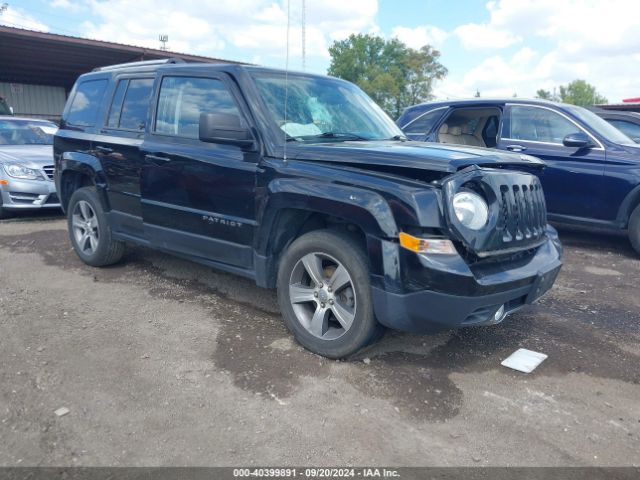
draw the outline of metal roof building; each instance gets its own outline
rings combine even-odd
[[[242,63],[226,60],[194,55],[76,37],[28,30],[0,25],[0,97],[4,97],[16,115],[56,119],[60,117],[68,94],[78,76],[101,66],[144,60],[171,58],[179,58],[188,62],[223,63]]]
[[[607,110],[623,111],[634,112],[640,112],[640,97],[635,98],[623,99],[622,103],[610,104],[606,104],[594,105],[596,107]]]

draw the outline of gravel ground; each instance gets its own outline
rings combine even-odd
[[[497,326],[467,329],[428,336],[388,333],[382,341],[349,362],[335,362],[310,354],[294,343],[279,318],[274,291],[259,289],[252,282],[142,248],[131,248],[122,263],[106,269],[93,269],[79,262],[69,244],[63,218],[51,216],[0,221],[0,465],[110,465],[387,465],[408,466],[547,465],[551,466],[640,465],[640,262],[624,238],[561,230],[566,249],[565,266],[554,289],[539,303],[524,310]],[[501,367],[500,361],[520,347],[547,353],[550,357],[530,376]],[[63,407],[70,411],[64,416],[53,413]]]

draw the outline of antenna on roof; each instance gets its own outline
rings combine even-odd
[[[162,35],[159,35],[159,40],[161,44],[160,49],[161,50],[166,51],[167,49],[168,35],[164,34],[160,34]]]
[[[286,130],[287,120],[288,86],[289,55],[290,25],[290,0],[287,0],[287,15],[286,38],[286,52],[285,75],[284,116],[283,127],[284,141],[283,154],[283,158],[284,162],[287,162],[287,134]]]

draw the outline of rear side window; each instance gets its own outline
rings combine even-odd
[[[119,80],[111,105],[108,118],[107,127],[118,128],[120,121],[120,116],[122,105],[129,81],[127,80]]]
[[[129,80],[128,86],[124,95],[118,128],[128,130],[141,131],[145,129],[145,126],[151,93],[154,79],[150,78],[143,79],[133,79]]]
[[[434,125],[443,113],[446,110],[442,109],[438,109],[427,112],[421,116],[405,127],[403,129],[404,132],[408,134],[426,134],[430,132]]]
[[[90,127],[96,124],[98,113],[107,84],[107,79],[85,81],[81,83],[76,87],[76,92],[73,99],[66,117],[66,123],[77,126],[85,126]]]
[[[155,132],[161,134],[172,135],[195,139],[199,138],[199,119],[201,113],[229,113],[240,115],[231,93],[222,81],[210,78],[184,77],[169,77],[163,78],[160,90],[158,104],[155,127]]]

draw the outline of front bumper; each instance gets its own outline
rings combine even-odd
[[[28,210],[41,209],[60,208],[60,203],[56,192],[55,183],[50,180],[21,180],[6,176],[2,176],[0,179],[4,180],[9,183],[6,185],[0,185],[0,194],[2,202],[2,208],[9,210]]]
[[[408,332],[424,333],[453,328],[476,325],[488,325],[501,322],[506,316],[535,301],[552,287],[561,267],[562,247],[554,235],[555,231],[549,230],[550,238],[530,256],[512,263],[507,262],[476,269],[469,268],[460,257],[446,261],[421,256],[406,252],[419,262],[420,268],[419,276],[415,265],[409,266],[406,258],[401,261],[406,271],[403,291],[390,291],[377,282],[373,282],[372,290],[375,314],[380,323],[393,329]],[[406,278],[412,273],[417,273],[413,279]]]

